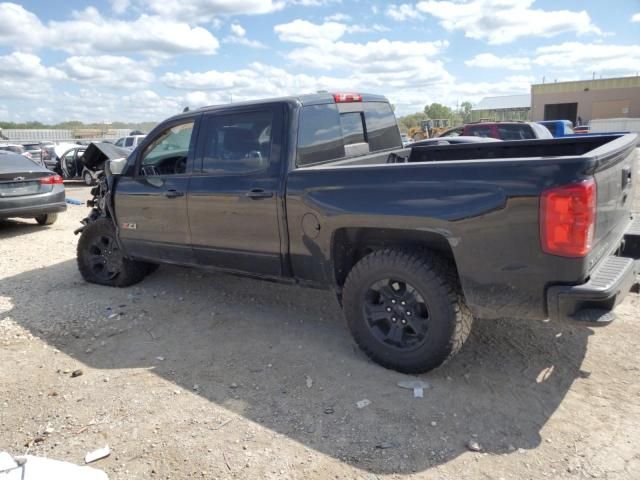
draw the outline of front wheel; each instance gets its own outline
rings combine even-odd
[[[88,282],[103,285],[119,287],[125,287],[140,282],[150,271],[148,264],[125,258],[117,242],[115,229],[111,219],[104,218],[91,223],[85,227],[78,242],[77,251],[77,264],[82,277]]]
[[[385,249],[371,253],[359,261],[348,275],[343,292],[343,305],[349,328],[356,342],[369,357],[383,366],[406,373],[422,373],[438,367],[458,352],[470,333],[472,317],[459,290],[454,270],[445,260],[429,252],[409,251],[398,249]]]
[[[94,184],[94,179],[90,172],[89,171],[85,171],[83,175],[83,179],[85,184],[88,186],[90,186]]]

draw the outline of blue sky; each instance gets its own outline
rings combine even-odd
[[[386,94],[401,115],[421,110],[426,103],[438,102],[451,106],[466,100],[476,103],[485,96],[527,93],[531,83],[592,78],[632,75],[640,73],[640,0],[597,1],[499,0],[420,0],[413,2],[388,2],[353,0],[70,0],[59,2],[30,0],[18,3],[0,2],[0,120],[55,122],[76,119],[86,121],[156,121],[182,110],[183,106],[198,107],[203,105],[324,90],[337,91],[363,91]]]

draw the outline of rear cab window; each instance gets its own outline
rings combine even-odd
[[[389,149],[402,148],[402,142],[396,119],[390,105],[386,102],[348,102],[305,106],[301,108],[298,135],[297,166],[303,166],[371,153]]]
[[[503,140],[514,140],[535,139],[536,136],[531,126],[524,124],[498,124],[497,128],[499,138]]]

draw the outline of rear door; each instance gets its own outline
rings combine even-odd
[[[231,270],[255,273],[268,276],[278,276],[282,274],[281,257],[281,242],[278,210],[282,173],[282,146],[284,115],[284,105],[277,104],[243,109],[236,108],[209,113],[204,116],[199,136],[197,166],[189,188],[188,205],[194,255],[198,263]]]
[[[115,199],[116,216],[122,241],[129,254],[138,258],[157,259],[178,263],[194,263],[187,211],[187,194],[193,166],[199,117],[191,117],[186,119],[182,118],[166,124],[159,130],[133,154],[134,165],[125,176],[118,177]]]

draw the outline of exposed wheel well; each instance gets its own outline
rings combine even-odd
[[[437,252],[451,263],[454,268],[456,267],[450,244],[444,236],[437,233],[398,229],[360,228],[344,228],[336,231],[333,238],[332,251],[334,277],[337,287],[342,287],[350,271],[359,260],[373,251],[385,248],[394,248],[427,249]]]

